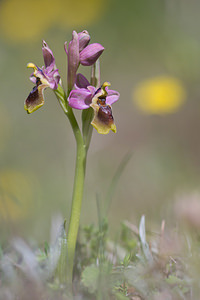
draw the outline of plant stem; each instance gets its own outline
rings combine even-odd
[[[69,284],[72,282],[73,272],[74,257],[75,253],[76,243],[78,233],[80,217],[82,200],[83,196],[84,184],[85,175],[86,159],[87,153],[86,148],[83,142],[82,136],[80,133],[80,138],[77,134],[77,138],[76,140],[77,144],[76,161],[75,173],[74,182],[72,202],[70,218],[67,240],[68,242],[68,268],[67,283]]]
[[[74,182],[72,201],[70,220],[68,228],[67,239],[67,248],[68,258],[67,256],[68,261],[67,266],[68,266],[67,270],[67,285],[70,291],[72,287],[73,271],[74,259],[78,232],[80,219],[81,208],[83,195],[85,175],[87,148],[85,144],[79,127],[73,112],[72,108],[68,106],[67,97],[64,91],[60,85],[59,89],[55,92],[61,106],[68,118],[72,127],[76,142],[76,162]]]

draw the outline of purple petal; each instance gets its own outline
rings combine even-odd
[[[46,69],[48,69],[48,72],[52,71],[55,65],[55,59],[53,55],[53,53],[49,47],[48,47],[47,43],[43,40],[43,46],[42,48],[44,61]]]
[[[75,90],[72,90],[69,95],[68,101],[70,106],[73,108],[83,110],[81,109],[85,109],[89,108],[92,100],[92,95],[90,91],[86,89],[79,89]]]
[[[34,75],[34,73],[32,73],[29,78],[35,85],[37,80],[36,77]]]
[[[60,76],[58,72],[58,69],[54,70],[50,75],[52,75],[48,77],[49,87],[54,90],[56,90],[58,88],[58,84],[60,80]]]
[[[53,89],[57,89],[60,79],[60,75],[58,71],[58,69],[57,69],[53,71],[52,74],[53,77],[55,82],[55,88]]]
[[[93,97],[96,91],[96,88],[95,87],[90,85],[90,86],[87,87],[88,91],[89,90],[92,95],[92,97]]]
[[[87,88],[90,84],[86,77],[80,73],[78,75],[77,73],[76,80],[76,88]]]
[[[79,33],[78,32],[79,44],[79,52],[80,52],[88,45],[90,41],[90,37],[89,33],[85,30],[83,31]]]
[[[106,102],[108,105],[112,105],[114,103],[119,99],[120,95],[117,91],[112,90],[108,90],[108,94],[106,98]]]
[[[93,43],[84,48],[80,53],[80,63],[85,66],[89,66],[95,63],[96,61],[102,53],[104,51],[104,47],[101,45],[97,43]]]
[[[78,33],[77,35],[76,31],[73,31],[72,37],[72,41],[70,41],[68,49],[68,88],[71,90],[73,88],[75,81],[76,77],[76,73],[79,65],[79,46]]]

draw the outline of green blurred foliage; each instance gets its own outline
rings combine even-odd
[[[200,3],[196,1],[178,0],[137,0],[83,1],[91,10],[89,16],[81,7],[79,2],[57,1],[45,9],[46,1],[30,2],[33,7],[28,8],[20,4],[20,0],[1,0],[0,5],[1,16],[0,29],[0,76],[1,80],[0,113],[0,173],[7,170],[20,173],[28,180],[34,178],[29,186],[33,204],[29,217],[14,219],[14,228],[1,217],[1,228],[2,236],[10,234],[31,235],[42,241],[48,232],[51,216],[60,211],[68,221],[70,208],[74,171],[75,145],[71,129],[54,96],[50,90],[45,91],[45,106],[32,115],[27,115],[23,108],[23,103],[32,88],[32,84],[29,80],[30,71],[25,68],[29,61],[41,66],[43,62],[41,46],[43,38],[52,49],[65,86],[66,70],[66,55],[63,49],[64,42],[70,40],[72,29],[79,31],[87,29],[91,36],[91,41],[101,43],[106,49],[101,58],[101,81],[110,80],[113,89],[119,90],[121,96],[120,101],[112,106],[118,133],[101,136],[94,132],[88,159],[86,183],[81,222],[86,225],[97,221],[96,204],[96,193],[100,193],[102,200],[111,184],[111,180],[124,156],[129,151],[133,151],[133,155],[119,181],[109,214],[110,230],[115,232],[115,227],[123,218],[135,222],[144,212],[153,223],[164,218],[169,218],[173,209],[173,200],[179,191],[185,192],[198,189],[200,177],[200,139],[198,133],[200,110],[200,84],[200,27],[198,15]],[[144,114],[132,100],[132,94],[138,84],[157,76],[166,76],[179,79],[187,95],[184,103],[177,111],[166,115]],[[26,196],[24,184],[21,180],[19,184],[20,195]],[[10,185],[11,192],[17,182],[15,178]],[[74,13],[77,20],[71,18]],[[31,34],[31,27],[35,30]],[[12,22],[8,22],[12,16]]]

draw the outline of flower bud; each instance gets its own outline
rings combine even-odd
[[[73,30],[72,39],[69,44],[68,51],[68,87],[70,90],[72,89],[75,82],[76,77],[76,73],[79,65],[79,44],[78,35],[76,31],[74,31]]]
[[[42,49],[43,55],[45,66],[46,69],[47,67],[50,71],[53,70],[53,69],[55,65],[55,59],[53,55],[53,53],[49,47],[48,47],[47,43],[43,40],[43,45]]]
[[[78,32],[79,46],[79,52],[80,52],[88,45],[90,41],[90,37],[89,33],[85,30],[83,31],[79,33]]]
[[[81,64],[85,66],[89,66],[95,63],[96,61],[102,53],[104,51],[104,47],[101,45],[97,43],[93,43],[84,48],[80,53],[80,55],[79,59]]]

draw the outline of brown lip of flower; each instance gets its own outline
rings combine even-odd
[[[35,111],[40,108],[40,107],[44,105],[44,97],[43,95],[44,89],[48,87],[48,85],[46,84],[42,84],[39,78],[37,78],[37,85],[33,87],[32,91],[29,94],[26,100],[25,101],[24,108],[27,112],[29,114]]]

